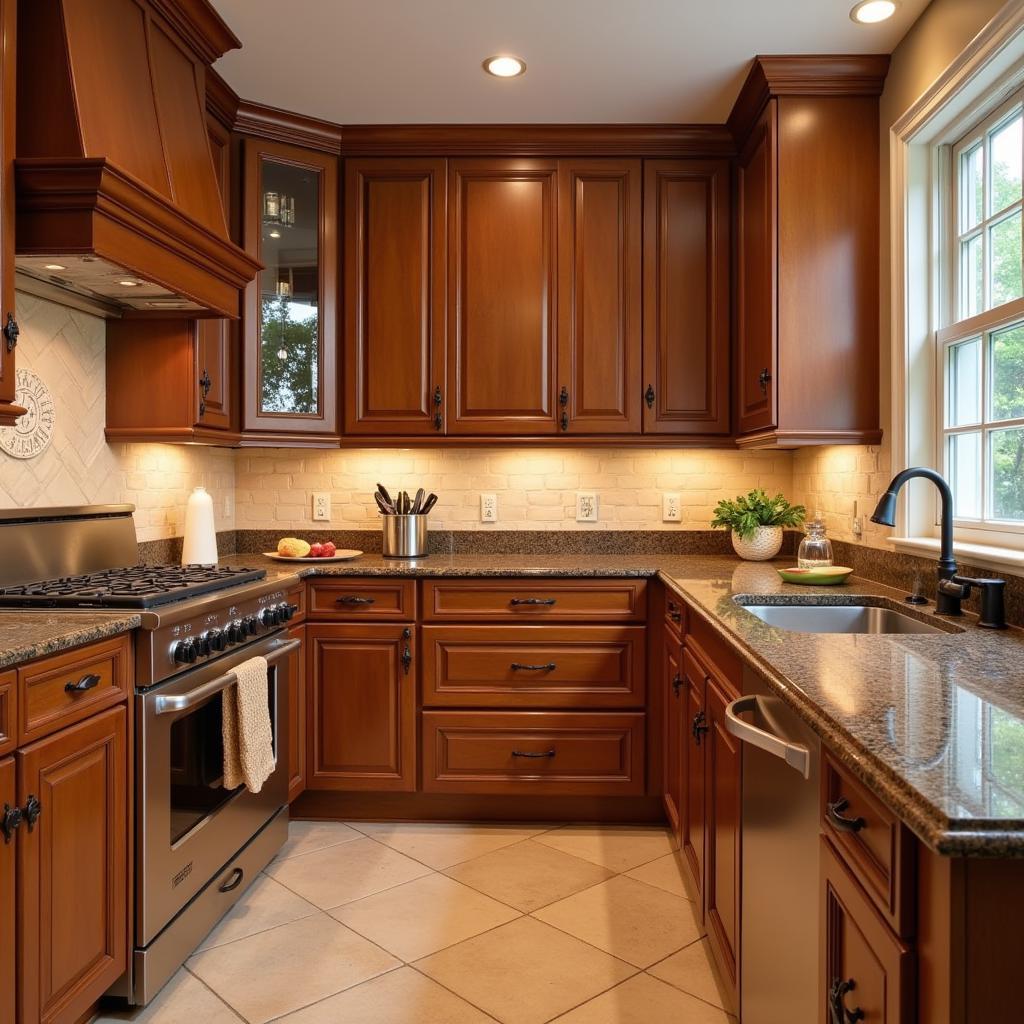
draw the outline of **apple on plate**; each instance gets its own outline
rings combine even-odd
[[[319,557],[329,558],[334,556],[336,552],[336,547],[334,543],[330,541],[326,541],[320,545],[321,550]]]
[[[322,557],[323,551],[323,545],[319,543],[314,543],[310,546],[309,557],[317,558]]]

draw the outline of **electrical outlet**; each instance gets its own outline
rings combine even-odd
[[[224,496],[223,513],[225,519],[231,519],[233,512],[233,502],[232,497],[229,493]]]
[[[663,493],[663,521],[668,522],[677,522],[681,521],[681,501],[679,493],[669,492]]]
[[[327,492],[313,492],[312,499],[312,517],[314,521],[329,521],[331,517],[331,495]]]
[[[577,492],[576,497],[576,522],[598,522],[598,495],[593,492]]]
[[[498,522],[498,502],[496,494],[490,493],[482,493],[480,496],[480,518],[481,522]]]

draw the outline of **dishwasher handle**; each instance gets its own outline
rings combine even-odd
[[[733,736],[783,760],[806,779],[810,777],[810,750],[802,744],[789,742],[766,730],[759,728],[738,716],[757,709],[759,699],[757,695],[747,695],[732,701],[725,709],[725,728]]]

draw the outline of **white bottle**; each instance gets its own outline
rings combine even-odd
[[[196,487],[189,497],[186,508],[184,536],[181,565],[200,564],[216,564],[218,560],[217,542],[212,497],[203,487]]]

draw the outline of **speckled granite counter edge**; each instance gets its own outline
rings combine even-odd
[[[112,615],[108,621],[98,622],[92,621],[87,625],[75,627],[74,616],[81,614],[95,615],[95,612],[81,613],[73,611],[59,612],[61,619],[67,618],[68,628],[61,626],[55,627],[53,635],[45,639],[12,647],[0,648],[0,668],[5,669],[96,641],[130,632],[141,625],[141,615],[131,613]],[[40,617],[40,613],[29,611],[9,610],[1,613],[3,617],[32,616]]]

